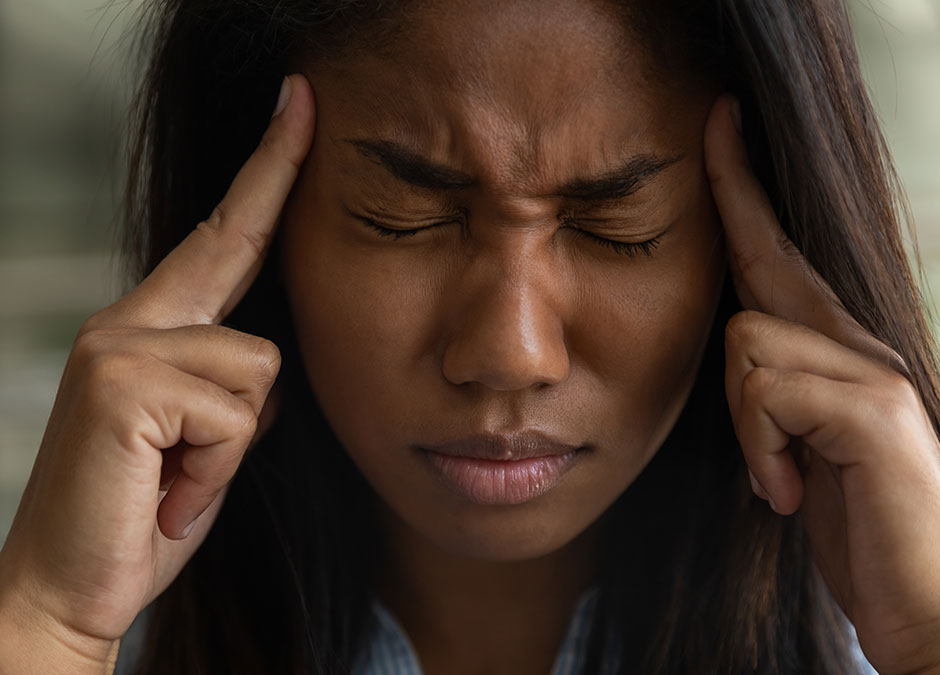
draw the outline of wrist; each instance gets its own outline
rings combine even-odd
[[[109,675],[113,673],[118,651],[119,641],[83,635],[63,624],[39,607],[22,588],[9,584],[0,584],[0,672],[27,675]]]

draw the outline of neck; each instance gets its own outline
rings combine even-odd
[[[383,518],[388,548],[388,563],[379,582],[379,593],[382,601],[401,623],[415,648],[425,675],[484,672],[520,674],[549,672],[579,598],[592,582],[596,563],[597,523],[560,549],[536,559],[511,562],[480,560],[454,554],[440,548],[388,511]]]

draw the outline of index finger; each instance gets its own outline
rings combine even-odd
[[[225,196],[207,220],[199,224],[152,272],[122,303],[134,308],[129,314],[134,323],[159,328],[221,322],[240,300],[257,275],[270,244],[284,204],[312,142],[315,116],[313,93],[304,75],[294,74],[284,80],[275,113],[259,145],[237,174]]]
[[[731,95],[721,95],[713,106],[705,131],[705,162],[713,193],[724,227],[732,275],[743,306],[805,325],[848,347],[855,349],[903,373],[904,369],[896,353],[865,330],[849,313],[829,285],[804,257],[782,229],[765,190],[751,170],[742,136],[736,126],[740,124],[740,113],[735,110],[737,103]]]

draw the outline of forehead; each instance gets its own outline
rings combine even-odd
[[[311,74],[318,99],[318,124],[335,130],[335,139],[362,136],[393,140],[443,162],[473,172],[482,183],[526,185],[527,190],[563,169],[568,173],[589,172],[633,154],[654,150],[679,155],[700,131],[681,124],[692,97],[688,89],[658,76],[644,47],[634,38],[624,17],[605,2],[577,0],[452,0],[423,3],[409,14],[397,39],[380,53],[365,50]]]
[[[572,93],[594,86],[616,82],[619,71],[637,56],[627,35],[625,21],[600,0],[455,0],[450,2],[431,3],[413,15],[403,32],[398,52],[402,61],[412,63],[424,59],[422,71],[429,76],[437,76],[439,83],[471,94],[511,85],[519,97],[565,91]]]

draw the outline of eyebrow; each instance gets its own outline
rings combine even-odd
[[[471,175],[428,159],[400,144],[385,139],[344,139],[363,155],[379,164],[400,180],[416,187],[433,190],[453,190],[476,186],[479,182]],[[619,166],[595,177],[573,179],[567,182],[549,196],[560,197],[581,201],[610,201],[624,198],[634,193],[653,177],[680,160],[683,156],[663,157],[648,153],[632,157]]]
[[[572,180],[563,185],[560,190],[552,195],[580,201],[612,201],[630,196],[665,169],[680,160],[683,156],[663,157],[650,154],[642,154],[629,159],[619,166],[596,177]]]
[[[477,185],[476,179],[468,174],[429,160],[401,145],[388,140],[370,139],[345,139],[363,155],[383,166],[398,179],[417,187],[435,190],[450,190],[471,187]]]

